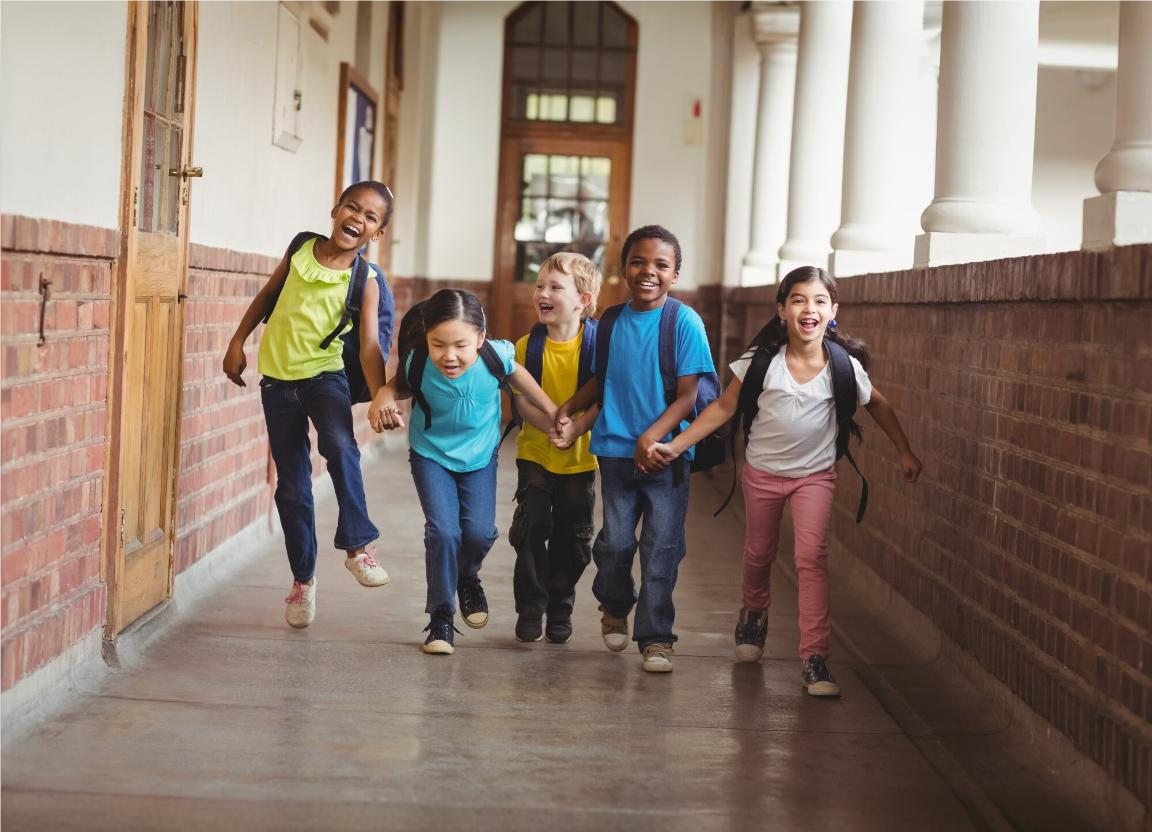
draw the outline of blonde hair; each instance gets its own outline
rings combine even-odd
[[[602,284],[602,274],[598,267],[586,256],[573,252],[560,252],[550,256],[540,267],[540,274],[549,269],[572,277],[578,293],[591,292],[591,301],[583,311],[581,318],[586,319],[595,313],[597,306],[597,300]]]

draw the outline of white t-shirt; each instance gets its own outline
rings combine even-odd
[[[758,470],[783,477],[800,478],[828,469],[835,464],[836,416],[830,364],[806,384],[798,384],[787,369],[785,344],[769,365],[758,401],[759,410],[752,424],[746,451],[746,462]],[[866,405],[871,399],[872,385],[866,372],[854,356],[850,358],[856,377],[859,406]],[[751,362],[751,353],[747,353],[729,366],[742,382]]]

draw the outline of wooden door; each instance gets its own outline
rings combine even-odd
[[[196,2],[129,3],[129,38],[125,108],[122,222],[122,248],[116,296],[116,336],[111,373],[110,472],[106,502],[108,610],[106,637],[112,637],[172,594],[184,328],[183,311],[187,273],[189,180],[202,173],[191,165],[197,12]]]
[[[598,264],[605,279],[597,306],[601,310],[623,299],[625,287],[619,273],[620,247],[628,232],[631,142],[627,141],[560,137],[520,137],[507,137],[503,143],[500,175],[495,286],[498,336],[514,340],[528,331],[538,318],[531,299],[540,264],[555,252],[576,250]]]

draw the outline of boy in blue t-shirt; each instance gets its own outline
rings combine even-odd
[[[693,416],[698,375],[715,371],[703,323],[698,314],[685,305],[676,319],[676,399],[666,406],[659,361],[659,322],[669,289],[678,279],[682,253],[676,236],[660,226],[645,226],[630,233],[622,248],[621,264],[632,300],[622,307],[613,327],[607,366],[601,366],[602,356],[596,355],[595,376],[558,410],[552,438],[560,445],[588,430],[589,415],[573,420],[570,414],[585,411],[599,399],[603,404],[592,428],[591,450],[599,459],[603,505],[603,525],[592,550],[597,572],[592,589],[602,608],[602,637],[609,650],[622,651],[628,644],[628,616],[634,605],[637,609],[633,637],[643,655],[643,670],[651,672],[672,671],[674,607],[672,599],[679,564],[685,554],[685,520],[688,506],[690,453],[659,470],[648,463],[648,452],[653,443],[666,441]],[[632,563],[639,546],[642,580],[638,596],[632,576]],[[641,519],[644,523],[638,541],[636,531]]]

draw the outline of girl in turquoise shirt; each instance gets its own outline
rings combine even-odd
[[[378,415],[372,426],[378,431],[403,427],[406,423],[396,404],[397,397],[416,397],[422,406],[414,412],[409,432],[411,470],[425,518],[428,632],[423,651],[432,654],[451,654],[454,649],[454,614],[457,593],[464,622],[474,629],[487,624],[488,607],[479,576],[480,565],[498,536],[495,524],[496,473],[501,414],[500,381],[480,358],[486,337],[486,317],[478,298],[467,290],[445,289],[409,310],[399,328],[398,347],[404,369],[378,392],[373,404]],[[523,417],[542,431],[551,430],[556,408],[527,371],[513,360],[515,346],[506,340],[487,341],[503,375],[542,413],[524,407]]]

